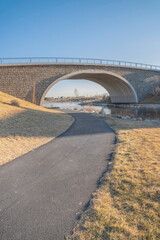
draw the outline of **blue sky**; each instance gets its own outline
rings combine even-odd
[[[102,95],[107,94],[108,96],[108,93],[102,86],[91,81],[87,81],[82,79],[83,80],[65,80],[61,81],[54,85],[47,94],[47,96],[61,97],[62,96],[75,96],[75,89],[77,89],[79,97],[80,96],[87,96]]]
[[[0,0],[0,57],[28,57],[41,56],[86,57],[114,59],[147,63],[160,65],[160,11],[160,1],[158,0],[93,0],[42,0]]]

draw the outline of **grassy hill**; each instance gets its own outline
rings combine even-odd
[[[73,118],[69,115],[68,115],[56,110],[51,110],[28,102],[0,92],[0,165],[1,165],[36,148],[41,145],[46,143],[53,139],[58,135],[65,131],[73,122]]]
[[[143,103],[152,103],[150,104],[154,103],[157,104],[155,103],[160,103],[160,96],[149,96],[142,101],[140,102]]]

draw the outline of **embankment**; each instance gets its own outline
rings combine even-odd
[[[59,111],[47,109],[11,96],[0,92],[0,165],[12,160],[50,141],[70,127],[74,120],[71,116]]]

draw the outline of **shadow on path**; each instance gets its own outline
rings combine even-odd
[[[113,132],[103,120],[90,114],[80,113],[72,113],[76,120],[69,130],[54,140],[15,160],[5,165],[0,168],[0,225],[0,240],[26,240],[30,239],[39,240],[60,240],[72,230],[74,222],[89,201],[92,194],[96,189],[98,180],[106,169],[107,163],[110,159],[110,155],[114,147],[114,142],[115,136]]]

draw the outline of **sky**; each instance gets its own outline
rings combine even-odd
[[[160,65],[160,0],[68,0],[0,0],[0,57],[4,58],[11,57],[63,57],[79,57],[102,58],[146,63]],[[74,88],[72,81],[67,83]],[[88,84],[88,90],[90,85]]]
[[[74,97],[76,96],[75,92],[75,88],[77,91],[79,96],[86,96],[88,97],[96,95],[109,95],[105,88],[102,87],[102,86],[91,81],[87,81],[87,80],[82,79],[80,80],[64,80],[57,83],[49,90],[46,96],[51,97],[53,97],[52,96],[57,98],[58,97],[64,96],[65,97],[69,96]]]

